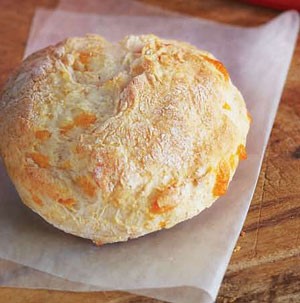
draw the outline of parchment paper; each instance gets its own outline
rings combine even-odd
[[[203,20],[184,17],[142,16],[104,16],[56,10],[52,13],[45,10],[38,10],[33,26],[40,30],[33,30],[27,48],[26,54],[68,36],[82,35],[87,32],[100,34],[114,42],[127,34],[153,33],[163,37],[184,40],[209,51],[225,63],[234,82],[242,92],[254,120],[247,140],[248,160],[241,163],[226,195],[198,216],[171,229],[166,230],[124,243],[95,247],[88,241],[68,235],[52,227],[24,206],[19,199],[3,168],[0,169],[0,257],[29,267],[26,278],[18,280],[17,276],[0,279],[0,283],[13,286],[82,290],[114,289],[127,290],[174,302],[211,302],[215,299],[233,249],[245,219],[259,173],[262,159],[274,119],[294,47],[299,27],[299,18],[296,12],[285,13],[264,26],[246,29],[223,25]]]

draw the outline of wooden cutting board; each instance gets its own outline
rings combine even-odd
[[[266,154],[254,197],[241,235],[228,267],[218,298],[216,302],[300,302],[300,40],[298,39],[296,48]],[[0,86],[2,86],[8,75],[21,60],[28,36],[31,22],[36,7],[54,8],[58,5],[58,0],[0,0]],[[194,0],[187,1],[181,0],[166,1],[162,0],[139,0],[141,2],[194,16],[242,26],[252,26],[261,24],[276,16],[280,12],[273,10],[255,6],[232,0],[212,0],[208,1]],[[119,292],[78,293],[43,290],[33,290],[6,288],[0,288],[0,302],[7,303],[39,302],[56,303],[99,302],[147,303],[160,301]]]

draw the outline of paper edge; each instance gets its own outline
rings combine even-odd
[[[291,31],[292,38],[293,42],[293,47],[291,48],[290,59],[288,64],[282,75],[283,78],[286,79],[293,56],[299,30],[300,20],[298,12],[294,10],[290,10],[280,14],[274,18],[267,22],[261,25],[250,27],[245,27],[225,24],[218,22],[210,20],[204,19],[200,20],[194,17],[189,17],[188,15],[176,16],[166,16],[172,18],[186,17],[194,19],[198,21],[204,21],[204,23],[217,24],[220,26],[224,27],[237,29],[250,30],[270,25],[279,20],[285,18],[290,17],[291,21],[295,24],[295,28],[293,32]],[[268,125],[268,134],[265,138],[266,144],[269,140],[270,136],[280,102],[280,98],[285,85],[285,81],[283,81],[282,86],[278,88],[279,101],[275,102],[276,110],[273,117],[270,121]],[[264,155],[267,147],[267,144],[262,151],[262,156],[260,160],[259,166],[259,170],[261,170],[262,163],[264,159]],[[43,8],[38,8],[36,11],[50,12],[53,13],[56,11],[65,11],[63,10],[54,10]],[[16,263],[22,265],[32,268],[41,272],[43,271],[33,267],[27,265],[23,263],[18,263],[12,259],[6,258],[2,258]],[[67,280],[66,278],[46,272],[47,274]],[[115,289],[115,288],[111,290],[120,291],[124,291],[131,292],[126,289]],[[225,273],[229,263],[232,252],[231,251],[228,261],[227,265],[225,269]],[[84,284],[79,281],[68,280],[68,281],[76,283]],[[33,25],[36,20],[36,13],[33,18]],[[32,31],[30,31],[29,36],[27,43],[32,35]],[[248,211],[244,214],[243,223],[247,215]],[[258,180],[257,176],[254,187],[256,187]],[[101,16],[101,14],[91,14],[97,16]],[[72,13],[79,14],[78,12],[74,12],[66,11]],[[255,190],[251,196],[251,200],[252,200]],[[214,297],[216,298],[218,291],[218,289]],[[237,233],[236,243],[239,235]],[[176,288],[179,286],[173,286],[172,288]],[[251,204],[249,202],[249,207]],[[206,292],[205,290],[202,291]]]
[[[256,179],[254,186],[254,190],[251,195],[250,202],[247,211],[244,215],[243,219],[243,223],[238,234],[237,234],[234,246],[232,247],[234,248],[239,239],[239,235],[243,227],[248,214],[249,209],[251,205],[252,200],[256,190],[256,188],[259,178],[260,173],[264,159],[265,154],[271,134],[278,110],[282,96],[283,91],[286,83],[287,77],[293,57],[295,51],[298,35],[300,28],[300,16],[298,12],[294,10],[289,10],[272,19],[266,23],[257,27],[264,27],[269,25],[275,21],[277,21],[277,23],[279,19],[290,17],[292,22],[294,22],[296,26],[294,32],[290,33],[292,37],[293,42],[290,54],[290,58],[285,70],[282,71],[282,78],[285,79],[282,83],[282,86],[278,88],[278,98],[277,102],[274,102],[274,106],[276,106],[276,110],[274,112],[274,116],[270,119],[266,129],[267,129],[267,135],[264,140],[265,145],[262,150],[261,157],[259,164],[259,172]],[[222,276],[223,276],[221,283],[217,283],[220,285],[216,291],[216,294],[211,294],[214,300],[216,300],[220,288],[232,256],[233,250],[230,255],[224,272]]]

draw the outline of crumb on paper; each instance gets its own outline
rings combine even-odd
[[[236,246],[234,250],[234,254],[236,252],[239,252],[241,250],[241,246]]]

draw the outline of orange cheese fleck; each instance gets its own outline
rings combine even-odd
[[[88,63],[91,56],[91,54],[86,52],[81,52],[79,56],[79,58],[81,62],[81,63],[86,64]]]
[[[240,144],[237,149],[237,155],[238,155],[240,160],[244,160],[247,159],[247,154],[245,146],[242,144]]]
[[[253,119],[250,113],[247,111],[247,116],[249,123],[252,123]]]
[[[69,123],[65,125],[60,128],[60,133],[64,135],[68,132],[73,128],[74,128],[74,123]]]
[[[75,200],[73,198],[69,198],[65,199],[60,198],[59,200],[58,198],[58,202],[63,205],[67,207],[71,207],[76,204]]]
[[[220,61],[210,58],[204,55],[202,55],[203,58],[210,63],[214,65],[217,70],[223,75],[225,80],[228,81],[229,79],[229,75],[226,68],[225,67]]]
[[[216,181],[213,190],[213,195],[216,196],[220,196],[225,194],[227,190],[230,176],[230,168],[226,161],[221,161],[219,165],[218,170],[216,177]]]
[[[64,135],[65,134],[75,127],[80,127],[85,128],[89,126],[90,124],[94,123],[97,119],[96,115],[89,113],[83,112],[74,118],[74,122],[71,122],[62,126],[60,129],[60,133]]]
[[[51,137],[51,133],[49,131],[45,130],[40,130],[35,132],[35,136],[37,139],[44,140],[49,139]]]
[[[38,197],[34,195],[33,194],[32,198],[35,203],[40,206],[44,205],[43,204],[42,200]]]
[[[226,101],[223,105],[223,109],[227,110],[231,110],[231,107]]]
[[[96,192],[96,187],[89,177],[85,176],[79,176],[75,181],[78,186],[82,189],[85,194],[91,197],[95,196]]]
[[[152,204],[151,208],[151,212],[157,214],[162,214],[166,212],[170,211],[176,207],[175,205],[167,205],[161,206],[159,205],[157,200]]]
[[[165,221],[161,221],[159,224],[160,228],[162,229],[166,227],[166,222]]]
[[[40,153],[36,152],[37,153],[30,153],[29,156],[39,167],[44,168],[48,168],[50,166],[49,162],[49,158],[46,156]]]
[[[97,119],[95,115],[90,113],[82,113],[80,114],[74,118],[74,122],[75,126],[83,127],[87,127],[91,124],[95,122]]]

